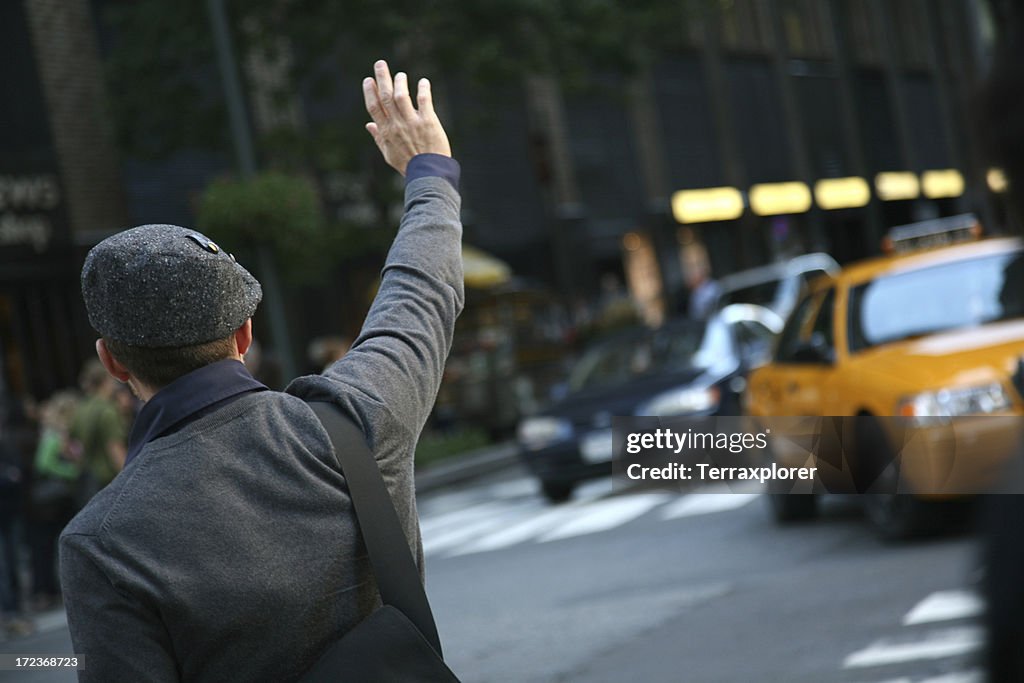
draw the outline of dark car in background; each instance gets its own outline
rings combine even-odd
[[[727,307],[707,321],[673,320],[655,329],[635,326],[588,347],[571,370],[563,395],[545,410],[520,422],[517,432],[520,456],[526,467],[539,479],[544,495],[553,502],[568,500],[579,481],[612,474],[612,416],[738,415],[747,372],[768,359],[774,338],[782,328],[782,320],[768,309],[746,304]]]

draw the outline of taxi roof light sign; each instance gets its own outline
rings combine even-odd
[[[976,239],[980,237],[982,232],[981,226],[976,216],[970,213],[935,219],[893,227],[883,241],[883,251],[890,253],[904,253],[920,249],[943,246]]]

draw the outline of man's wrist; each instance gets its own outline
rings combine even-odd
[[[454,158],[441,154],[429,153],[415,155],[407,164],[405,176],[407,185],[417,179],[427,177],[439,177],[445,179],[458,191],[461,170],[459,164]]]

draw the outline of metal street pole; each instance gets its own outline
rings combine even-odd
[[[245,179],[250,178],[257,172],[251,132],[248,122],[224,0],[208,0],[207,5],[229,118],[232,141],[239,173]],[[258,268],[262,279],[265,305],[270,321],[271,338],[280,358],[282,375],[286,381],[298,376],[284,309],[274,256],[266,245],[257,245]]]

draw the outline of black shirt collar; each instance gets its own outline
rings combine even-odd
[[[157,392],[142,408],[135,419],[129,440],[126,465],[137,455],[144,445],[156,438],[176,431],[198,418],[246,393],[267,390],[266,386],[254,379],[242,362],[232,359],[224,359],[198,369],[181,377]]]

